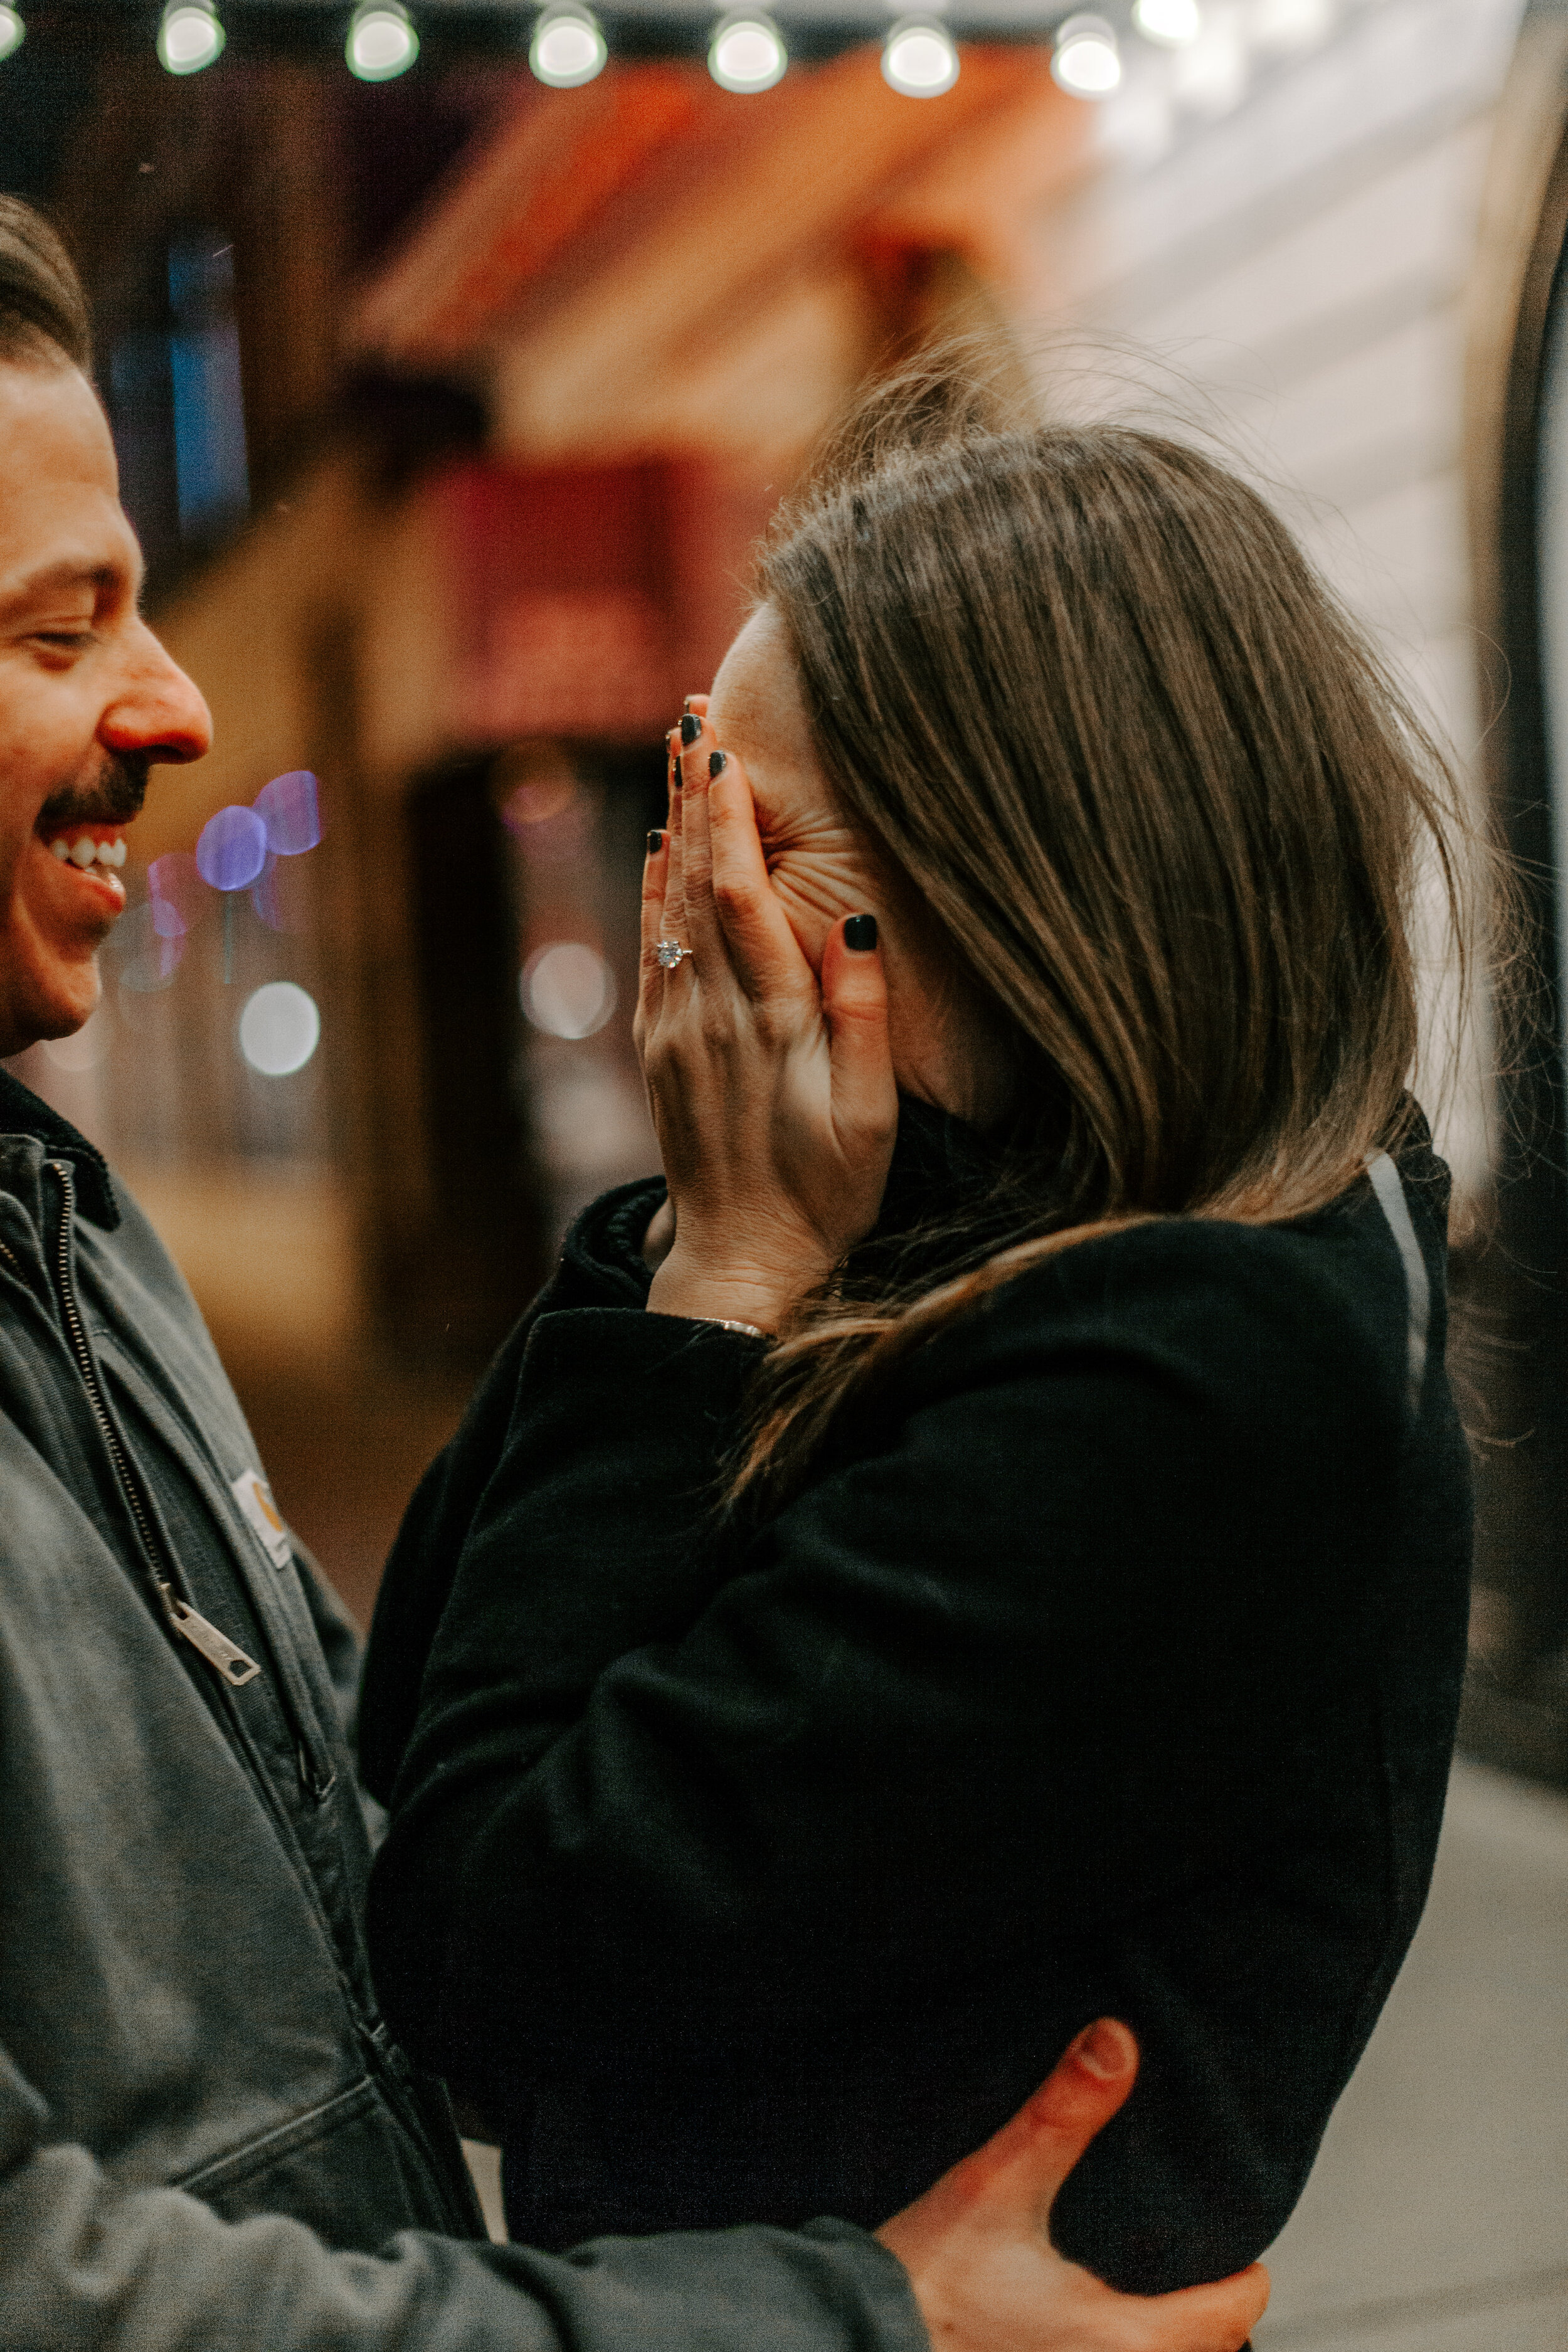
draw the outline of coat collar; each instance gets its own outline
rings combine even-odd
[[[72,1164],[79,1206],[94,1223],[110,1232],[118,1228],[121,1219],[110,1171],[101,1154],[66,1119],[10,1073],[0,1068],[0,1133],[24,1136],[38,1141],[50,1155],[68,1159]]]

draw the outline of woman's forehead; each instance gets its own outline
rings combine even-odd
[[[760,805],[771,808],[826,798],[787,634],[775,611],[764,604],[752,614],[731,646],[714,680],[708,719],[721,743],[739,754],[749,773]]]

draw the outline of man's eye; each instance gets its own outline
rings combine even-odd
[[[92,643],[92,631],[86,629],[74,631],[67,630],[36,632],[34,640],[58,649],[80,650]]]

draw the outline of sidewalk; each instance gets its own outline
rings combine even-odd
[[[1568,2352],[1568,1801],[1463,1761],[1456,1769],[1432,1897],[1414,1948],[1366,2055],[1333,2120],[1303,2201],[1268,2259],[1275,2284],[1270,2313],[1256,2334],[1257,2352]]]

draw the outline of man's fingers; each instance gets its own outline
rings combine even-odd
[[[1270,2299],[1269,2273],[1260,2263],[1219,2282],[1147,2299],[1140,2315],[1146,2324],[1146,2341],[1163,2352],[1241,2352]]]
[[[1043,2224],[1060,2185],[1095,2135],[1125,2102],[1136,2078],[1139,2053],[1133,2034],[1117,2020],[1101,2020],[1083,2031],[1068,2048],[1047,2080],[1005,2126],[877,2233],[906,2262],[926,2252],[958,2224],[989,2223],[1031,2231]]]

